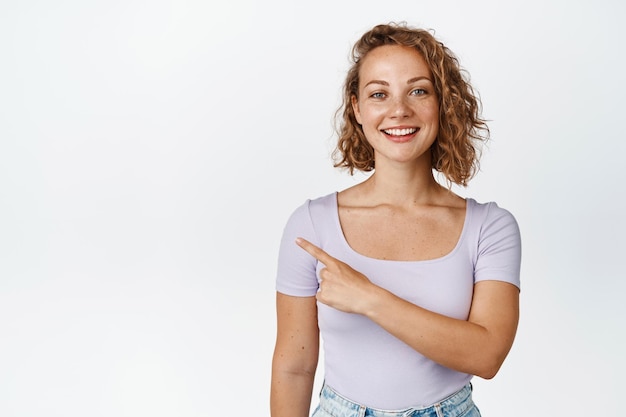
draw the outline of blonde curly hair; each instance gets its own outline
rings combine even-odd
[[[478,170],[478,161],[480,154],[478,144],[489,139],[489,130],[485,120],[480,117],[481,105],[480,100],[468,80],[467,73],[462,69],[456,56],[442,43],[437,40],[429,31],[410,27],[403,23],[391,23],[376,26],[362,36],[353,46],[351,55],[352,65],[347,74],[343,89],[342,104],[336,115],[338,142],[333,154],[335,167],[347,168],[354,175],[354,170],[369,171],[375,169],[374,150],[368,142],[360,125],[357,121],[351,104],[353,96],[358,99],[359,73],[363,59],[371,50],[384,45],[399,45],[415,48],[426,61],[432,74],[439,107],[439,134],[431,148],[432,168],[444,175],[449,182],[465,186]]]

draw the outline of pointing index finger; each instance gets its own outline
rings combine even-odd
[[[296,239],[296,243],[303,249],[311,255],[316,259],[321,262],[328,267],[328,264],[334,262],[335,258],[326,253],[325,251],[306,240],[300,237]]]

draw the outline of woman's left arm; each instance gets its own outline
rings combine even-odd
[[[469,316],[467,321],[451,318],[419,307],[379,287],[372,288],[368,306],[363,314],[425,356],[440,364],[455,370],[479,376],[486,379],[493,378],[499,370],[513,343],[519,318],[519,289],[512,284],[500,281],[482,281],[474,284],[474,292]]]
[[[411,303],[372,283],[362,274],[303,239],[298,239],[297,244],[325,265],[320,274],[321,281],[317,299],[321,302],[342,311],[364,315],[423,355],[442,365],[455,370],[489,379],[496,375],[511,347],[516,333],[519,316],[519,289],[512,284],[500,281],[481,281],[475,284],[472,302],[468,320],[454,319],[425,309]]]

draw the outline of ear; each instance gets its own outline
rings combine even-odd
[[[362,124],[361,120],[361,116],[359,106],[357,97],[353,95],[351,98],[351,103],[355,117],[358,123],[361,124]]]

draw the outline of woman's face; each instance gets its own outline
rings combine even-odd
[[[358,98],[353,97],[352,104],[357,120],[361,125],[366,138],[374,149],[377,169],[384,161],[413,162],[422,159],[430,164],[430,148],[437,136],[439,127],[438,100],[434,87],[433,78],[427,63],[419,52],[412,48],[395,45],[385,45],[372,50],[363,59],[359,74]]]

